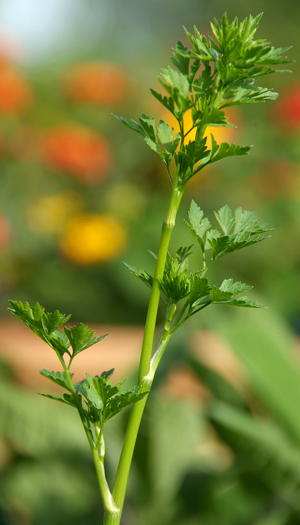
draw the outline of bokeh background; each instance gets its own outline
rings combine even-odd
[[[97,525],[103,521],[92,461],[76,414],[36,395],[37,388],[50,391],[37,371],[58,366],[49,351],[7,314],[8,299],[38,301],[49,311],[57,309],[96,328],[98,334],[111,332],[111,344],[107,340],[78,358],[77,380],[87,371],[97,373],[116,365],[116,377],[135,377],[149,290],[129,275],[121,260],[151,272],[154,264],[148,250],[155,252],[170,190],[168,178],[160,161],[143,141],[113,119],[112,113],[137,119],[142,113],[167,120],[168,116],[150,94],[149,87],[158,88],[158,71],[170,63],[171,49],[178,39],[187,42],[182,25],[191,31],[194,23],[202,33],[210,33],[209,21],[227,11],[229,18],[249,16],[249,3],[235,0],[152,0],[1,0],[0,5],[0,369],[0,525]],[[256,286],[251,295],[269,308],[262,311],[236,311],[216,306],[194,319],[172,342],[164,360],[148,404],[137,445],[122,525],[295,525],[300,523],[300,299],[300,83],[299,44],[300,4],[292,0],[252,0],[251,15],[264,11],[258,36],[270,40],[275,47],[291,45],[292,73],[280,73],[260,80],[280,93],[277,101],[230,111],[230,119],[238,128],[218,129],[217,140],[255,146],[249,157],[226,160],[207,170],[205,177],[190,181],[180,211],[172,248],[193,242],[183,222],[192,197],[211,219],[214,211],[225,204],[257,211],[274,230],[271,240],[221,260],[209,277],[217,284],[230,277]],[[128,412],[107,426],[107,464],[110,480],[114,475]]]

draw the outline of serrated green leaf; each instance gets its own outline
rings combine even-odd
[[[166,267],[161,284],[161,289],[171,304],[175,304],[189,294],[189,284],[188,261],[187,257],[190,246],[185,248],[180,248],[177,252],[174,258],[167,254]]]
[[[253,104],[270,100],[274,100],[278,97],[278,93],[272,91],[267,88],[259,87],[254,87],[254,80],[250,78],[245,79],[240,79],[230,84],[223,96],[222,108],[239,105],[248,104]]]
[[[210,294],[211,288],[208,283],[208,278],[203,278],[197,275],[192,275],[190,278],[190,291],[188,299],[189,302],[192,307],[196,307],[203,298],[207,298],[208,301],[210,301]]]
[[[15,301],[8,301],[11,307],[9,310],[17,317],[24,322],[24,324],[60,355],[63,356],[66,351],[69,355],[68,346],[64,338],[58,330],[53,328],[58,325],[59,326],[68,320],[71,316],[65,316],[57,311],[53,314],[45,312],[43,307],[37,303],[31,308],[28,302],[24,303]]]
[[[212,147],[208,156],[206,156],[195,171],[195,174],[202,169],[207,165],[229,157],[236,156],[240,156],[247,155],[252,147],[250,146],[241,146],[233,144],[229,145],[228,143],[223,143],[219,146],[211,133]]]
[[[119,390],[118,386],[112,386],[108,379],[111,375],[107,376],[105,375],[97,376],[93,377],[86,373],[86,377],[89,384],[94,387],[95,391],[97,392],[101,399],[104,406],[105,406],[108,400],[112,397],[117,394]]]
[[[36,302],[32,309],[27,301],[24,304],[20,301],[9,301],[10,306],[9,310],[17,317],[25,323],[31,330],[42,338],[44,337],[44,332],[43,328],[42,317],[44,310],[41,306]]]
[[[83,395],[87,403],[89,410],[93,407],[100,413],[97,419],[101,417],[104,405],[101,397],[95,387],[92,381],[85,379],[75,385],[75,391]],[[92,412],[94,419],[95,414]]]
[[[161,153],[160,155],[165,161],[168,166],[180,142],[181,138],[180,133],[177,133],[173,140],[174,129],[169,127],[163,120],[159,120],[158,135],[159,139],[165,150],[165,153]]]
[[[208,219],[204,218],[204,214],[202,210],[198,207],[196,203],[192,200],[189,210],[188,215],[190,223],[191,224],[187,224],[192,234],[199,244],[203,254],[205,250],[205,244],[204,237],[208,229],[210,229],[211,225]]]
[[[209,155],[209,151],[206,145],[207,138],[206,137],[200,141],[190,141],[186,146],[185,144],[184,151],[180,150],[175,158],[180,165],[182,174],[184,174],[184,182],[190,179],[193,175],[194,170],[194,166],[201,160]]]
[[[77,405],[74,399],[74,396],[70,394],[64,394],[61,396],[56,396],[48,394],[40,393],[41,396],[46,397],[50,399],[55,400],[62,403],[66,404],[73,407],[77,409]],[[78,400],[81,405],[81,396],[79,395],[77,395]]]
[[[212,287],[210,297],[211,295],[211,303],[218,304],[241,307],[264,308],[255,301],[247,298],[248,297],[237,297],[242,293],[251,289],[253,287],[240,282],[234,283],[232,279],[228,279],[223,281],[223,282],[219,289],[215,286]]]
[[[43,368],[40,372],[41,375],[49,379],[53,382],[71,392],[72,391],[68,382],[67,374],[64,372],[57,372],[51,371],[51,372]],[[71,380],[74,374],[70,374]]]
[[[189,276],[185,273],[174,274],[174,271],[167,270],[164,274],[162,282],[162,289],[167,298],[172,304],[176,304],[182,299],[188,296],[189,292]]]
[[[223,303],[220,302],[219,304],[224,304],[232,306],[243,307],[258,308],[262,309],[266,309],[267,307],[261,305],[254,300],[251,300],[246,297],[241,297],[239,298],[230,300]]]
[[[167,109],[174,115],[175,113],[175,106],[172,97],[170,97],[164,96],[155,90],[154,89],[150,89],[151,92],[154,97]]]
[[[180,264],[190,255],[192,254],[191,249],[194,245],[188,245],[190,246],[180,247],[177,251],[175,257],[175,258],[179,263]]]
[[[213,303],[217,303],[220,301],[226,300],[232,298],[232,293],[220,290],[219,288],[214,285],[211,289],[211,302]]]
[[[109,400],[105,409],[105,421],[107,421],[113,417],[127,407],[141,400],[148,395],[148,391],[140,393],[141,386],[136,386],[127,389],[123,389],[117,394]]]
[[[79,324],[71,328],[64,327],[64,332],[69,341],[71,347],[72,347],[73,351],[72,355],[72,359],[81,352],[107,337],[108,334],[98,337],[94,337],[95,331],[90,329],[89,327],[80,322]]]
[[[228,292],[232,294],[232,296],[235,296],[247,291],[248,291],[253,288],[251,285],[248,285],[240,282],[233,282],[233,279],[227,279],[222,282],[222,283],[220,287],[220,290],[224,292]]]
[[[209,108],[204,114],[201,120],[201,125],[203,125],[215,127],[231,127],[235,128],[236,126],[235,125],[228,122],[227,119],[225,112],[220,109],[213,107],[214,108]]]
[[[240,207],[235,210],[235,225],[233,233],[236,234],[246,231],[250,231],[253,233],[263,233],[271,230],[261,223],[261,221],[256,212],[253,212],[245,210],[243,211]]]
[[[188,94],[189,90],[189,83],[187,79],[184,75],[168,66],[168,68],[161,70],[161,76],[166,83],[171,86],[173,90],[177,91],[181,97],[186,98]]]
[[[65,333],[58,331],[60,330],[55,330],[51,335],[49,338],[49,343],[52,348],[62,356],[66,353],[71,357],[71,354],[69,350],[70,346],[70,343]]]
[[[179,71],[183,75],[188,78],[189,76],[189,72],[190,56],[186,47],[179,41],[178,41],[176,45],[176,47],[173,53],[173,57],[171,57],[171,60],[173,64]]]
[[[149,138],[149,139],[155,143],[157,143],[157,134],[156,129],[155,120],[156,119],[148,117],[144,113],[140,119],[139,117],[139,119],[141,126],[146,134]]]
[[[51,313],[45,313],[43,316],[43,321],[49,335],[67,322],[71,317],[71,315],[66,316],[62,314],[57,310],[55,312]]]
[[[153,277],[148,274],[145,270],[139,270],[133,266],[130,265],[124,262],[123,263],[127,269],[128,268],[132,275],[139,279],[140,280],[150,288],[152,288],[153,281]]]
[[[212,237],[208,237],[208,243],[211,247],[213,252],[213,259],[219,258],[221,256],[226,254],[228,249],[229,249],[230,243],[229,236],[214,236]]]
[[[196,99],[200,101],[203,96],[207,95],[210,91],[212,87],[214,81],[214,77],[210,66],[206,66],[208,67],[205,67],[201,74],[195,78],[194,79],[192,86],[195,94]],[[196,68],[198,71],[199,67],[198,65],[200,61],[200,60],[196,61],[195,59],[196,64]]]
[[[101,374],[101,376],[105,381],[106,379],[106,381],[110,379],[110,378],[113,374],[115,370],[115,368],[113,368],[107,371],[103,371]]]
[[[235,219],[232,211],[227,204],[225,206],[221,208],[218,212],[214,212],[217,219],[222,229],[224,234],[227,235],[230,233],[232,227],[235,222]]]
[[[124,117],[120,117],[112,113],[113,116],[120,122],[130,129],[138,133],[144,137],[145,137],[146,134],[142,127],[138,124],[135,120],[131,119],[130,120]]]

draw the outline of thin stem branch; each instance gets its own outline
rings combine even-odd
[[[97,476],[100,492],[102,497],[105,514],[114,516],[119,515],[120,512],[114,501],[107,482],[105,474],[105,469],[103,459],[105,458],[100,458],[98,450],[99,446],[98,442],[95,444],[87,421],[84,412],[82,405],[79,401],[73,385],[70,373],[62,358],[60,360],[66,374],[69,387],[74,399],[84,429],[92,452]],[[102,433],[99,434],[102,438]]]

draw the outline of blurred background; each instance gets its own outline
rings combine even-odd
[[[85,371],[96,374],[115,365],[117,380],[127,374],[134,381],[150,290],[131,277],[121,260],[152,273],[154,262],[148,250],[156,252],[171,187],[160,160],[139,137],[114,120],[111,113],[137,119],[142,113],[169,121],[166,112],[150,94],[149,87],[160,89],[157,79],[160,69],[170,63],[171,50],[178,40],[187,41],[182,25],[191,31],[194,23],[203,34],[210,34],[209,22],[227,11],[230,21],[236,16],[242,19],[251,13],[245,2],[206,0],[47,0],[0,0],[0,356],[0,525],[94,525],[102,523],[102,511],[91,457],[76,413],[37,396],[36,391],[52,391],[39,374],[40,368],[58,369],[53,355],[7,313],[8,299],[42,303],[48,312],[57,308],[77,321],[89,323],[99,334],[111,331],[111,337],[79,357],[75,378],[81,380]],[[216,139],[254,147],[249,157],[226,160],[204,170],[204,177],[190,181],[180,210],[172,248],[193,242],[184,221],[192,197],[210,218],[223,204],[257,211],[274,231],[270,240],[221,260],[211,272],[210,281],[218,285],[228,277],[254,285],[252,296],[269,309],[240,311],[216,305],[191,321],[169,346],[148,404],[137,445],[122,525],[299,525],[300,521],[300,287],[300,63],[291,63],[292,72],[261,78],[261,84],[281,93],[277,101],[230,111],[229,118],[238,128],[217,128]],[[293,45],[288,56],[297,61],[299,55],[300,4],[291,0],[252,0],[251,15],[265,11],[258,34],[277,47]],[[113,480],[128,413],[111,422],[107,429],[107,462],[109,477]],[[194,264],[196,269],[199,255],[195,249]]]

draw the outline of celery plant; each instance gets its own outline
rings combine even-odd
[[[177,120],[180,131],[174,137],[174,132],[162,119],[156,127],[155,119],[142,115],[138,122],[121,117],[115,117],[126,126],[142,136],[149,147],[162,159],[170,179],[171,189],[170,202],[163,224],[154,274],[126,265],[132,274],[149,287],[151,291],[139,366],[138,386],[125,389],[122,382],[112,387],[110,380],[113,370],[105,371],[99,376],[92,377],[87,374],[84,380],[76,384],[72,382],[71,367],[74,357],[107,336],[94,337],[94,333],[83,324],[59,330],[70,318],[57,311],[48,314],[37,302],[31,309],[30,304],[10,300],[10,310],[55,351],[62,367],[62,372],[42,370],[41,374],[66,390],[62,396],[44,395],[75,408],[78,412],[92,452],[105,512],[104,525],[119,525],[121,518],[130,466],[141,419],[157,368],[172,335],[192,316],[212,304],[256,308],[262,308],[257,302],[241,295],[252,287],[228,278],[220,285],[210,284],[206,275],[212,264],[225,255],[259,242],[269,237],[269,228],[263,224],[255,212],[243,211],[240,207],[234,212],[226,205],[214,214],[218,228],[213,228],[201,209],[193,200],[190,206],[187,227],[200,252],[199,270],[194,273],[188,271],[192,245],[179,247],[175,254],[169,254],[169,245],[179,207],[187,182],[207,166],[228,157],[247,155],[251,147],[225,143],[219,144],[211,133],[212,146],[207,148],[206,126],[233,126],[227,119],[224,109],[230,106],[253,104],[277,99],[278,94],[267,88],[255,86],[256,78],[276,72],[273,66],[288,62],[282,55],[288,48],[274,48],[264,39],[254,39],[262,14],[248,17],[240,23],[235,19],[230,25],[225,13],[220,23],[215,20],[211,27],[214,36],[206,38],[194,27],[194,36],[185,30],[191,49],[178,42],[171,58],[173,66],[162,70],[159,80],[166,92],[165,96],[152,89],[151,93]],[[109,488],[105,473],[105,451],[104,428],[106,422],[126,407],[133,404],[113,489]],[[154,347],[154,336],[160,300],[165,305],[165,322],[159,342]],[[187,111],[191,112],[193,125],[186,130],[184,116]],[[195,139],[190,140],[190,134],[195,129]]]

